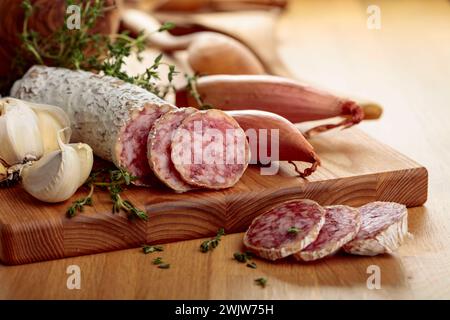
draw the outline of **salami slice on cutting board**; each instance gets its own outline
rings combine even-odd
[[[362,223],[360,230],[354,239],[343,247],[345,251],[352,254],[373,256],[378,254],[391,253],[397,249],[403,242],[404,238],[408,232],[408,227],[407,218],[408,214],[407,209],[404,205],[391,202],[373,202],[359,208]]]
[[[154,124],[148,136],[147,149],[147,156],[149,164],[156,176],[165,184],[177,192],[184,192],[193,188],[183,180],[174,166],[171,160],[171,144],[173,135],[175,131],[186,117],[198,111],[196,108],[181,108],[180,109],[168,112],[159,118]]]
[[[278,205],[254,219],[251,225],[244,236],[244,245],[251,251],[263,258],[271,260],[275,260],[280,259],[298,252],[305,248],[315,241],[325,221],[325,210],[318,204],[311,200],[302,199],[290,201]]]
[[[331,206],[325,207],[325,222],[316,240],[304,249],[293,256],[298,260],[309,261],[317,260],[332,254],[339,250],[344,245],[353,239],[359,231],[361,224],[361,219],[359,210],[348,206],[340,205]]]
[[[173,136],[171,146],[171,158],[174,165],[183,180],[189,184],[194,186],[215,189],[227,188],[233,186],[240,178],[248,166],[250,155],[248,144],[245,133],[239,125],[233,118],[222,111],[213,109],[194,113],[185,118],[181,124],[176,130]]]

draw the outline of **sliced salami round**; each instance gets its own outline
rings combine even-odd
[[[203,187],[214,189],[219,189],[231,187],[238,181],[246,169],[249,161],[250,153],[245,133],[239,125],[233,118],[222,111],[214,109],[197,112],[188,116],[176,130],[173,136],[171,146],[171,158],[174,165],[183,180],[189,184],[194,186]]]
[[[373,202],[359,208],[362,223],[360,230],[354,239],[343,247],[345,251],[352,254],[373,256],[378,254],[391,253],[397,249],[403,242],[405,236],[408,232],[408,227],[407,218],[408,214],[407,209],[404,205],[391,202]]]
[[[302,199],[290,201],[278,205],[254,219],[251,225],[244,236],[244,245],[251,251],[263,258],[271,260],[276,260],[291,255],[300,251],[315,241],[325,221],[325,210],[318,204],[311,200]]]
[[[180,109],[168,112],[159,118],[154,124],[148,136],[147,149],[147,156],[149,164],[156,176],[165,184],[177,192],[184,192],[193,188],[183,180],[171,161],[171,144],[173,135],[175,131],[180,125],[183,120],[190,115],[198,111],[196,108],[181,108]]]
[[[293,256],[298,260],[309,261],[317,260],[332,254],[339,250],[344,245],[353,239],[359,231],[361,224],[361,220],[359,210],[348,206],[340,205],[325,207],[325,222],[316,240],[304,249]]]

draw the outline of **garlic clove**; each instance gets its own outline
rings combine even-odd
[[[72,148],[77,152],[80,163],[80,174],[79,187],[84,184],[89,177],[90,174],[92,170],[94,158],[93,156],[93,152],[92,148],[88,145],[83,143],[77,143],[73,144],[69,144],[68,146]]]
[[[75,150],[70,149],[63,151],[54,151],[44,155],[41,159],[29,166],[24,168],[22,172],[22,183],[26,191],[39,200],[46,202],[59,202],[64,201],[71,197],[78,189],[80,169],[78,158]]]
[[[8,98],[8,100],[12,101],[16,104],[24,104],[29,106],[35,113],[38,119],[38,124],[40,131],[44,149],[44,154],[59,149],[59,145],[57,140],[58,132],[65,128],[70,127],[70,119],[64,110],[59,107],[45,104],[40,104],[12,98]],[[71,130],[65,130],[62,139],[63,143],[69,143],[71,135]]]
[[[2,181],[6,179],[8,175],[7,169],[0,161],[0,181]]]
[[[31,108],[23,103],[19,103],[17,99],[3,98],[0,101],[0,157],[6,164],[11,165],[24,162],[26,160],[34,160],[41,157],[44,149],[38,123],[38,118]]]
[[[22,169],[22,184],[26,191],[39,200],[47,202],[60,202],[69,199],[86,180],[92,168],[93,158],[92,149],[88,146],[84,144],[77,144],[69,145],[63,143],[62,137],[68,128],[58,131],[57,139],[59,150],[53,151],[44,155],[41,159],[30,165]]]

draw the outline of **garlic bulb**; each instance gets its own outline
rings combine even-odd
[[[70,119],[64,110],[59,107],[50,105],[34,103],[13,98],[6,98],[8,104],[14,106],[28,106],[33,110],[37,117],[38,121],[38,125],[40,132],[44,150],[44,154],[59,149],[57,140],[58,132],[63,129],[70,126]],[[71,131],[69,130],[65,130],[62,139],[64,143],[68,143],[70,139]]]
[[[22,171],[22,182],[24,189],[34,197],[42,201],[49,202],[60,202],[69,199],[86,180],[91,172],[93,163],[93,154],[92,150],[88,145],[80,143],[74,144],[64,144],[61,137],[66,129],[58,131],[57,140],[59,149],[46,154],[42,158],[28,166],[24,167]]]
[[[43,155],[44,149],[39,128],[38,118],[34,111],[28,106],[19,100],[7,98],[2,98],[0,101],[0,157],[6,164],[11,165],[24,162],[26,160],[34,160],[39,158]]]

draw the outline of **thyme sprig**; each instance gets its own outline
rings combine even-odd
[[[225,235],[225,233],[224,228],[220,228],[217,233],[217,235],[213,238],[209,240],[207,240],[201,243],[200,248],[201,252],[205,253],[214,249],[218,246],[221,240],[221,237]]]
[[[112,202],[112,212],[117,213],[123,211],[127,213],[129,219],[138,218],[145,221],[149,220],[146,212],[134,206],[132,202],[128,200],[124,200],[121,195],[124,189],[123,186],[128,186],[138,178],[121,168],[117,169],[103,169],[92,172],[85,184],[90,188],[89,194],[85,197],[74,201],[67,211],[67,215],[70,219],[75,216],[77,212],[82,212],[86,205],[92,206],[93,202],[93,194],[96,187],[106,189],[109,191]]]
[[[94,191],[95,186],[92,183],[90,186],[90,190],[89,194],[85,197],[74,201],[67,211],[67,215],[70,219],[71,218],[75,216],[77,212],[83,212],[84,210],[84,206],[92,206],[93,202],[92,196]]]
[[[173,77],[178,73],[173,65],[162,62],[162,54],[157,56],[152,65],[141,74],[130,76],[124,70],[126,59],[135,51],[138,61],[142,60],[141,54],[146,47],[146,35],[142,32],[138,34],[136,38],[131,37],[126,31],[112,37],[108,35],[93,32],[99,18],[102,18],[107,11],[114,8],[104,6],[104,0],[96,0],[77,3],[73,0],[66,0],[67,5],[77,4],[81,7],[80,29],[69,30],[66,23],[51,35],[46,37],[29,28],[29,20],[36,10],[30,0],[23,0],[22,5],[24,12],[24,19],[21,36],[22,45],[13,66],[22,75],[32,64],[40,64],[77,70],[82,69],[115,77],[122,80],[139,86],[163,98],[170,92],[174,92]],[[166,65],[169,70],[167,75],[168,85],[160,85],[160,69],[161,65]],[[172,29],[175,25],[169,22],[162,25],[156,32],[163,32]],[[65,21],[70,16],[66,15]]]
[[[213,106],[209,104],[205,104],[199,92],[198,93],[197,84],[199,75],[197,74],[191,75],[185,74],[185,77],[187,82],[187,86],[188,94],[190,94],[195,100],[197,105],[200,110],[206,110],[215,108]]]

